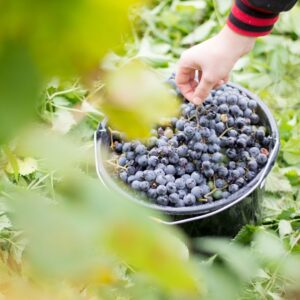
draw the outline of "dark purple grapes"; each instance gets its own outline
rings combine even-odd
[[[235,193],[256,177],[259,171],[267,164],[269,152],[274,141],[270,136],[260,117],[257,102],[235,88],[226,85],[217,91],[213,90],[208,98],[201,107],[197,107],[193,104],[185,101],[181,106],[181,115],[171,119],[166,126],[161,125],[151,131],[151,137],[145,143],[140,141],[123,141],[116,137],[112,143],[116,158],[116,167],[120,180],[142,195],[146,195],[152,202],[162,206],[169,206],[178,207],[198,205],[226,198]]]

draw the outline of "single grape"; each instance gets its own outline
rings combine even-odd
[[[168,182],[166,186],[168,193],[175,193],[177,189],[176,186],[177,185],[173,182]]]
[[[257,102],[254,100],[249,100],[248,103],[248,107],[252,110],[256,109],[257,107]]]
[[[176,204],[178,201],[179,203],[180,198],[178,193],[173,193],[169,195],[169,200],[171,203]]]
[[[144,178],[144,172],[142,171],[137,171],[135,175],[137,180],[142,181]]]
[[[145,181],[142,181],[140,184],[140,190],[144,191],[144,192],[148,191],[150,187],[149,182]]]
[[[179,161],[179,155],[177,153],[173,152],[172,151],[169,155],[169,162],[173,164],[177,164]]]
[[[256,159],[259,165],[264,165],[267,161],[268,158],[267,157],[265,154],[260,153],[257,157]]]
[[[162,206],[167,206],[169,201],[167,196],[158,196],[156,200],[157,204],[161,205]]]
[[[188,194],[184,197],[183,201],[184,199],[184,204],[190,206],[190,205],[194,205],[196,202],[196,197],[192,194]]]
[[[120,178],[123,182],[127,182],[128,175],[126,171],[122,171],[119,176],[120,176]]]
[[[257,124],[258,124],[260,119],[259,116],[255,113],[253,113],[250,117],[251,123],[256,125]]]
[[[212,196],[214,200],[218,200],[222,198],[223,194],[222,191],[219,190],[215,191],[212,195]]]
[[[164,178],[166,177],[162,175],[158,175],[156,178],[156,183],[160,185],[165,185],[167,182],[166,178]]]
[[[194,179],[190,178],[186,180],[185,184],[187,188],[191,190],[192,189],[196,186],[196,181]]]
[[[197,198],[201,198],[204,194],[204,193],[203,189],[199,186],[194,186],[196,187],[192,188],[191,193],[192,194]]]
[[[237,157],[237,153],[235,149],[234,148],[231,148],[227,149],[226,153],[229,158],[231,159],[235,159]]]
[[[153,188],[151,188],[147,191],[147,195],[151,198],[155,199],[157,196],[157,190]]]
[[[176,123],[176,129],[180,130],[180,131],[184,130],[184,126],[186,121],[182,119],[179,119]]]
[[[150,156],[148,160],[148,165],[153,167],[157,166],[157,165],[159,161],[158,157],[153,155],[154,156]]]
[[[223,155],[219,152],[217,152],[213,154],[211,160],[216,163],[219,162],[221,162],[223,158]]]
[[[222,166],[218,168],[217,171],[218,175],[223,178],[227,178],[226,177],[228,174],[228,169],[226,167]]]
[[[131,175],[129,176],[128,176],[127,180],[128,184],[131,184],[135,179],[136,181],[136,179],[135,175]]]
[[[236,145],[240,148],[246,148],[247,144],[247,140],[243,138],[239,137],[236,142]]]
[[[257,171],[258,165],[255,159],[251,159],[248,163],[248,169],[251,171]]]
[[[131,143],[127,142],[125,144],[124,142],[122,149],[123,153],[124,153],[131,150]]]
[[[185,172],[189,174],[191,174],[195,169],[194,164],[190,162],[186,165],[185,170]]]
[[[176,173],[179,177],[186,173],[185,167],[178,166],[176,169]]]
[[[157,194],[160,195],[166,195],[167,194],[167,190],[166,186],[162,185],[159,185],[156,190],[157,190]]]
[[[188,125],[188,127],[187,125],[184,129],[184,133],[188,138],[192,138],[194,134],[195,130],[193,127]]]
[[[235,137],[239,136],[238,135],[238,132],[234,129],[230,129],[228,132],[228,136]]]
[[[166,174],[175,175],[176,171],[175,167],[172,165],[167,165],[165,172]]]
[[[238,100],[238,104],[241,109],[244,110],[247,108],[247,98],[244,97],[240,97]]]
[[[146,181],[150,182],[154,180],[155,180],[156,176],[155,172],[152,170],[146,170],[144,173],[144,177]]]
[[[134,175],[136,172],[136,168],[132,166],[129,166],[127,169],[127,174],[130,175]]]
[[[178,162],[179,166],[184,167],[187,165],[188,161],[186,158],[182,157],[179,159],[179,164]]]
[[[185,188],[185,181],[181,178],[177,178],[175,181],[176,188],[179,190],[181,190]]]
[[[220,189],[224,187],[225,185],[225,181],[222,179],[216,179],[215,184],[216,188]]]
[[[177,148],[177,152],[180,157],[186,157],[188,153],[188,147],[186,145],[182,145]]]
[[[231,184],[230,186],[229,184],[228,191],[232,194],[238,191],[239,187],[237,184]]]
[[[236,183],[239,187],[243,187],[245,184],[245,179],[242,177],[239,178],[235,181],[235,185]]]
[[[169,182],[175,182],[175,177],[172,175],[169,174],[165,175],[165,177],[168,183]]]
[[[139,144],[135,149],[135,153],[140,154],[138,155],[142,155],[146,153],[146,148],[143,144]]]
[[[253,157],[257,157],[260,153],[260,152],[259,148],[255,147],[251,147],[249,150],[250,155]]]
[[[127,162],[127,160],[125,156],[120,156],[118,160],[118,165],[123,166],[125,166]]]
[[[119,142],[115,142],[114,149],[116,153],[121,154],[122,153],[123,145],[123,144]]]
[[[195,171],[191,174],[191,177],[194,181],[195,179],[196,184],[201,184],[203,181],[203,177],[199,172]]]
[[[141,155],[143,156],[140,156],[138,160],[138,164],[142,167],[146,167],[148,164],[148,160],[146,155]]]
[[[204,170],[203,172],[206,177],[208,177],[208,178],[213,176],[214,174],[214,170],[212,169],[207,169],[209,170]]]
[[[131,183],[131,187],[136,190],[139,190],[140,188],[140,181],[135,180]]]
[[[229,108],[227,104],[221,104],[218,108],[218,112],[222,114],[227,114],[229,112]]]

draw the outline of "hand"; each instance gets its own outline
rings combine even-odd
[[[237,60],[250,51],[255,43],[255,38],[253,37],[243,36],[236,33],[227,26],[225,26],[216,36],[183,52],[179,61],[176,77],[176,83],[185,98],[197,105],[201,104],[209,94],[210,90],[228,82],[229,74]],[[199,82],[195,79],[196,71],[198,71],[198,76]]]

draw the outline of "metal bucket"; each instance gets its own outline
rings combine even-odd
[[[111,134],[107,126],[107,120],[102,121],[94,135],[95,157],[97,174],[102,182],[106,187],[119,193],[125,198],[144,206],[168,215],[172,221],[164,221],[156,218],[157,221],[167,225],[178,225],[192,237],[208,235],[219,236],[234,236],[245,224],[259,224],[261,217],[261,204],[265,180],[275,162],[279,149],[280,144],[278,128],[273,116],[266,105],[255,95],[239,85],[229,83],[228,85],[238,89],[250,98],[256,100],[258,104],[257,112],[272,137],[272,142],[269,148],[269,156],[268,161],[264,167],[255,178],[237,192],[231,195],[227,198],[210,203],[200,204],[196,206],[186,207],[174,207],[168,206],[164,207],[145,201],[142,196],[132,192],[130,190],[113,178],[112,174],[109,173],[105,165],[105,154],[109,148],[111,138]]]

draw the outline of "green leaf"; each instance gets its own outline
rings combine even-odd
[[[276,219],[288,218],[295,211],[299,210],[300,206],[300,203],[294,200],[293,195],[292,193],[286,194],[287,193],[279,194],[265,193],[264,198],[264,200],[262,204],[263,208],[263,213],[264,221],[268,222],[272,222]]]
[[[282,258],[287,252],[280,240],[279,238],[272,233],[267,231],[260,231],[255,235],[254,244],[255,251],[259,254],[261,258],[263,258],[268,261],[274,262],[275,261],[276,262]]]
[[[286,220],[280,220],[278,225],[279,231],[279,236],[282,238],[287,235],[291,234],[293,230],[290,222]]]
[[[210,20],[206,22],[201,26],[197,27],[196,28],[192,33],[191,33],[182,39],[181,44],[184,45],[192,45],[194,44],[205,40],[213,29],[217,24],[214,20]]]
[[[198,10],[202,10],[206,8],[207,4],[205,1],[201,0],[195,0],[191,1],[182,1],[175,3],[175,10],[182,13],[188,9]]]
[[[116,194],[109,191],[100,185],[99,181],[74,170],[65,180],[61,179],[63,191],[59,196],[60,201],[54,205],[52,201],[28,190],[12,189],[13,199],[7,202],[11,210],[14,223],[25,232],[29,240],[26,250],[27,258],[34,269],[47,276],[55,276],[55,278],[84,278],[88,270],[96,264],[118,258],[134,269],[147,276],[157,284],[162,287],[180,294],[189,295],[199,295],[201,291],[201,283],[197,282],[198,276],[197,268],[187,258],[187,250],[183,238],[175,228],[167,228],[149,218],[148,212],[141,206],[137,206]]]
[[[275,193],[278,192],[292,192],[292,188],[290,183],[288,179],[282,174],[278,168],[274,168],[274,169],[268,176],[266,180],[266,184],[265,187],[266,191]]]
[[[253,239],[255,233],[259,231],[260,229],[260,227],[252,225],[245,225],[238,233],[234,238],[233,242],[241,243],[245,245],[249,245]]]
[[[281,169],[283,173],[289,180],[292,186],[298,186],[300,183],[300,169],[296,167],[289,167],[287,168]]]
[[[11,228],[12,225],[11,222],[6,215],[2,214],[0,217],[0,234],[3,229]]]
[[[230,1],[224,0],[216,0],[217,6],[219,11],[222,15],[226,13],[231,7],[231,5]]]
[[[300,137],[292,137],[286,142],[282,148],[283,153],[283,157],[286,162],[291,165],[295,165],[300,163],[300,148],[299,150]]]
[[[235,273],[237,277],[244,281],[248,281],[255,276],[258,270],[259,266],[257,261],[254,255],[252,255],[248,249],[238,244],[230,244],[227,240],[221,239],[201,238],[197,243],[201,249],[210,253],[215,253],[225,260],[226,265],[230,269]]]

